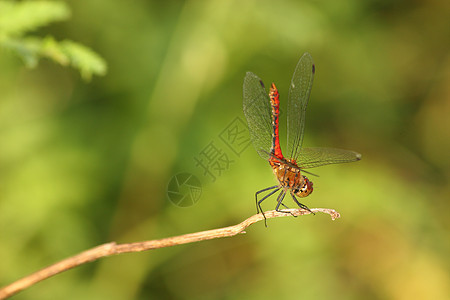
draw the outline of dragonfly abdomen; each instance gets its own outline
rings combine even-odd
[[[273,129],[272,138],[272,142],[271,153],[277,157],[282,158],[284,158],[283,157],[279,141],[279,94],[277,89],[274,83],[272,83],[270,89],[269,95],[272,109],[272,125]]]

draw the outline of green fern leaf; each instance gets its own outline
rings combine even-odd
[[[45,1],[23,2],[0,1],[0,36],[20,36],[29,31],[35,30],[56,21],[67,20],[70,16],[70,11],[68,7],[64,2],[56,1]]]
[[[69,59],[71,65],[75,68],[79,70],[83,79],[87,80],[91,79],[92,75],[97,75],[101,76],[105,75],[107,71],[107,67],[106,63],[103,58],[89,48],[80,44],[73,42],[74,41],[64,40],[60,44],[62,51],[66,54]]]
[[[53,37],[49,36],[44,38],[26,35],[26,33],[53,22],[67,19],[70,14],[70,10],[64,2],[49,1],[17,2],[0,0],[0,46],[10,50],[20,56],[23,60],[27,67],[36,67],[40,58],[47,58],[64,66],[71,66],[79,70],[83,79],[90,80],[93,75],[102,75],[106,74],[107,68],[106,62],[97,54],[89,48],[77,43],[68,40],[60,41],[56,41]]]

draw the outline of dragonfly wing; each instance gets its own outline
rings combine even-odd
[[[303,139],[305,120],[305,114],[311,91],[315,71],[315,67],[311,55],[308,53],[304,53],[300,59],[295,69],[291,82],[289,93],[287,111],[287,151],[288,157],[297,160],[301,150]]]
[[[312,168],[332,164],[345,163],[357,161],[361,159],[361,154],[353,151],[331,148],[321,148],[315,147],[313,148],[303,148],[300,153],[298,159],[298,164],[301,169]]]
[[[260,78],[251,72],[247,72],[244,80],[243,91],[243,108],[249,129],[251,140],[256,150],[261,157],[268,160],[271,147],[272,133],[272,121],[271,106],[269,97]]]

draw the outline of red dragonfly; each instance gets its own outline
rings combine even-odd
[[[269,95],[266,93],[264,85],[261,79],[251,72],[247,72],[244,80],[243,91],[243,109],[248,125],[252,142],[256,150],[261,157],[269,162],[279,183],[275,185],[256,192],[255,197],[257,209],[257,213],[261,212],[265,218],[261,203],[280,190],[277,199],[276,211],[280,211],[280,205],[288,208],[283,202],[284,196],[289,192],[296,204],[300,207],[311,212],[307,206],[299,202],[296,197],[305,197],[313,192],[313,183],[303,173],[313,174],[303,170],[306,169],[331,164],[353,162],[361,159],[361,154],[351,151],[328,148],[302,148],[305,120],[305,114],[311,91],[315,69],[312,57],[309,53],[305,53],[300,59],[293,74],[289,91],[287,110],[287,147],[288,159],[282,153],[279,140],[279,93],[274,83],[271,84]],[[258,200],[258,195],[264,192],[269,192],[265,196]]]

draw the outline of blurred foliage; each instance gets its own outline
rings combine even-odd
[[[252,71],[268,83],[277,83],[283,112],[291,75],[302,52],[311,52],[317,71],[306,118],[304,146],[337,147],[361,152],[361,162],[313,169],[314,192],[302,202],[310,207],[329,207],[340,211],[342,218],[333,222],[325,215],[269,220],[267,229],[259,222],[238,237],[109,258],[61,274],[17,295],[16,299],[96,299],[450,299],[450,291],[450,183],[450,46],[450,8],[446,1],[300,1],[236,0],[184,1],[78,1],[51,1],[49,5],[70,7],[71,19],[66,21],[66,12],[56,13],[25,22],[13,22],[23,35],[8,35],[9,42],[20,41],[18,49],[39,49],[64,62],[67,46],[78,59],[78,50],[57,39],[78,41],[104,56],[109,68],[107,76],[95,78],[87,85],[72,71],[44,60],[30,70],[4,47],[0,47],[0,285],[4,285],[56,261],[107,241],[130,242],[159,238],[234,224],[255,213],[254,191],[276,184],[272,172],[251,146],[235,154],[226,143],[229,126],[237,118],[244,120],[242,109],[242,87],[245,71]],[[202,196],[195,206],[181,208],[172,204],[166,196],[169,179],[181,172],[193,173],[202,183]],[[225,170],[210,168],[214,178],[195,161],[213,146],[230,159]],[[262,203],[265,210],[275,208],[275,198]],[[8,18],[2,1],[0,29]],[[285,140],[285,121],[281,115],[280,137]],[[37,4],[41,1],[20,1],[15,6]]]
[[[51,35],[44,38],[27,35],[28,32],[37,30],[38,28],[46,26],[53,22],[67,20],[70,15],[70,9],[65,3],[53,1],[18,2],[14,1],[0,1],[0,46],[10,50],[20,56],[28,67],[32,68],[36,67],[40,58],[47,58],[56,62],[64,66],[70,65],[79,70],[82,76],[86,80],[90,80],[93,75],[105,75],[107,67],[105,61],[97,54],[87,47],[77,43],[67,40],[59,42],[55,40]]]

